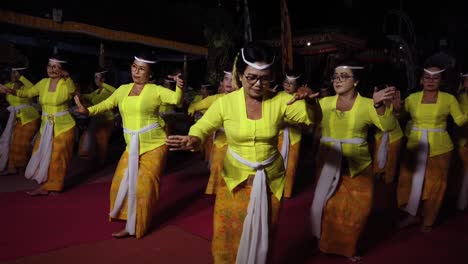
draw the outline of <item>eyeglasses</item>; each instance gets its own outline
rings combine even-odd
[[[62,69],[61,66],[56,65],[52,65],[48,64],[47,67],[48,69],[57,70],[61,70]]]
[[[248,84],[253,85],[257,83],[259,80],[261,85],[265,85],[269,83],[270,81],[270,77],[268,76],[261,76],[250,74],[248,75],[244,75],[245,79]]]
[[[350,78],[354,77],[354,75],[332,75],[330,78],[332,82],[337,81],[345,81]]]

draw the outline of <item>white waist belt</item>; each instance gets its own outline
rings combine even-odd
[[[36,152],[34,152],[26,168],[25,175],[26,179],[34,179],[40,184],[44,182],[48,179],[48,171],[53,149],[54,120],[55,117],[63,116],[68,114],[68,110],[66,110],[50,115],[45,112],[42,113],[42,116],[48,116],[41,136],[39,147]]]
[[[3,171],[6,167],[9,155],[9,149],[11,141],[11,137],[16,123],[16,116],[19,112],[20,110],[31,106],[30,104],[21,104],[23,105],[14,106],[10,106],[6,108],[10,112],[8,120],[5,129],[2,134],[0,138],[0,171]]]
[[[408,202],[407,206],[405,207],[405,211],[414,216],[416,216],[418,209],[425,177],[425,173],[429,151],[428,132],[444,132],[446,128],[439,128],[429,129],[413,127],[412,126],[411,130],[416,131],[422,131],[421,135],[417,157],[417,162],[415,171],[412,178],[412,182],[411,191]]]
[[[159,123],[154,123],[136,131],[134,131],[124,128],[124,133],[131,135],[130,146],[128,157],[128,166],[121,182],[119,188],[112,211],[110,213],[110,217],[116,218],[127,196],[128,207],[127,214],[127,220],[125,228],[130,235],[135,235],[136,231],[136,198],[137,182],[139,167],[139,135],[141,134],[160,127]]]
[[[262,264],[266,262],[268,247],[268,202],[265,167],[272,163],[276,158],[276,154],[261,162],[252,162],[244,159],[229,148],[228,149],[230,154],[239,162],[255,170],[256,170],[246,216],[243,225],[243,229],[237,254],[236,264]]]
[[[315,190],[314,197],[311,208],[311,216],[312,232],[315,237],[320,238],[321,232],[322,213],[327,201],[333,194],[339,182],[341,175],[342,149],[342,144],[363,144],[366,140],[362,138],[340,139],[336,139],[328,137],[322,137],[321,142],[333,142],[332,148],[326,159],[323,167]]]

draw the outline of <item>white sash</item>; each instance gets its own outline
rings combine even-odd
[[[314,197],[311,208],[311,218],[313,235],[319,239],[321,234],[321,223],[323,210],[329,198],[333,195],[338,184],[341,176],[342,148],[342,144],[363,144],[366,140],[362,138],[340,139],[336,139],[328,137],[322,137],[321,142],[333,142],[332,149],[328,154],[323,167],[315,190]]]
[[[6,108],[10,112],[9,117],[6,126],[0,138],[0,171],[2,171],[7,168],[6,167],[8,161],[10,144],[11,142],[11,137],[13,133],[16,122],[16,116],[19,112],[20,110],[31,106],[30,104],[21,104],[23,105],[14,106],[10,106]]]
[[[265,160],[261,162],[252,162],[244,159],[229,148],[230,154],[239,162],[255,170],[256,171],[249,202],[247,210],[247,214],[243,224],[243,229],[237,254],[236,264],[262,264],[266,262],[268,247],[268,202],[265,167],[272,163],[276,158],[276,153]]]
[[[127,220],[125,230],[131,235],[135,235],[136,231],[136,200],[137,182],[139,167],[139,135],[141,134],[160,127],[159,123],[154,123],[139,130],[134,131],[124,128],[124,133],[131,134],[130,147],[128,157],[128,166],[124,174],[124,176],[120,184],[119,188],[112,211],[110,213],[110,217],[116,218],[124,202],[124,200],[127,196],[128,207],[127,214]]]
[[[418,209],[420,201],[423,186],[424,182],[426,168],[427,164],[427,160],[429,155],[429,151],[428,132],[444,132],[446,128],[437,128],[429,129],[412,127],[411,130],[414,131],[421,131],[421,135],[417,157],[417,162],[415,171],[412,177],[412,184],[411,191],[408,202],[407,206],[405,207],[405,211],[414,216],[416,216]]]
[[[40,185],[48,179],[48,171],[53,149],[54,122],[55,117],[63,116],[68,114],[68,109],[64,111],[58,112],[52,115],[50,115],[45,112],[42,113],[42,115],[47,117],[41,136],[39,147],[36,152],[33,153],[28,164],[26,168],[25,175],[26,179],[33,179],[37,181]]]
[[[377,158],[378,166],[379,169],[383,169],[385,167],[387,160],[388,151],[389,145],[389,132],[384,132],[382,136],[381,140],[377,154]]]
[[[283,158],[284,166],[286,171],[288,164],[289,150],[290,144],[289,127],[286,126],[283,130],[283,141],[282,143],[281,152],[280,152]]]

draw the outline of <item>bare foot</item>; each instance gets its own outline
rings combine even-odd
[[[124,229],[121,230],[117,232],[113,233],[112,232],[112,236],[116,238],[123,238],[130,237],[130,236],[129,232]]]
[[[409,215],[408,217],[399,223],[398,228],[401,229],[408,227],[412,225],[418,224],[420,221],[419,217],[417,217]]]
[[[39,187],[40,188],[34,189],[36,190],[25,192],[29,195],[32,196],[44,196],[49,195],[49,191],[44,190]]]
[[[432,226],[421,226],[421,231],[425,233],[428,233],[432,231]]]
[[[359,256],[351,256],[353,257],[349,257],[349,260],[354,263],[358,263],[362,262],[362,258]]]

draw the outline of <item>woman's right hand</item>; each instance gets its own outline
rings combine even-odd
[[[16,93],[16,91],[7,87],[2,84],[0,84],[0,93],[9,94],[15,95]]]
[[[198,149],[201,143],[201,141],[198,137],[186,135],[172,135],[167,137],[166,141],[166,145],[168,146],[170,151],[188,150],[192,151]]]
[[[87,108],[82,105],[84,104],[82,104],[78,95],[75,95],[74,98],[75,104],[76,102],[77,107],[75,111],[78,113],[85,115],[89,115],[89,112]]]

